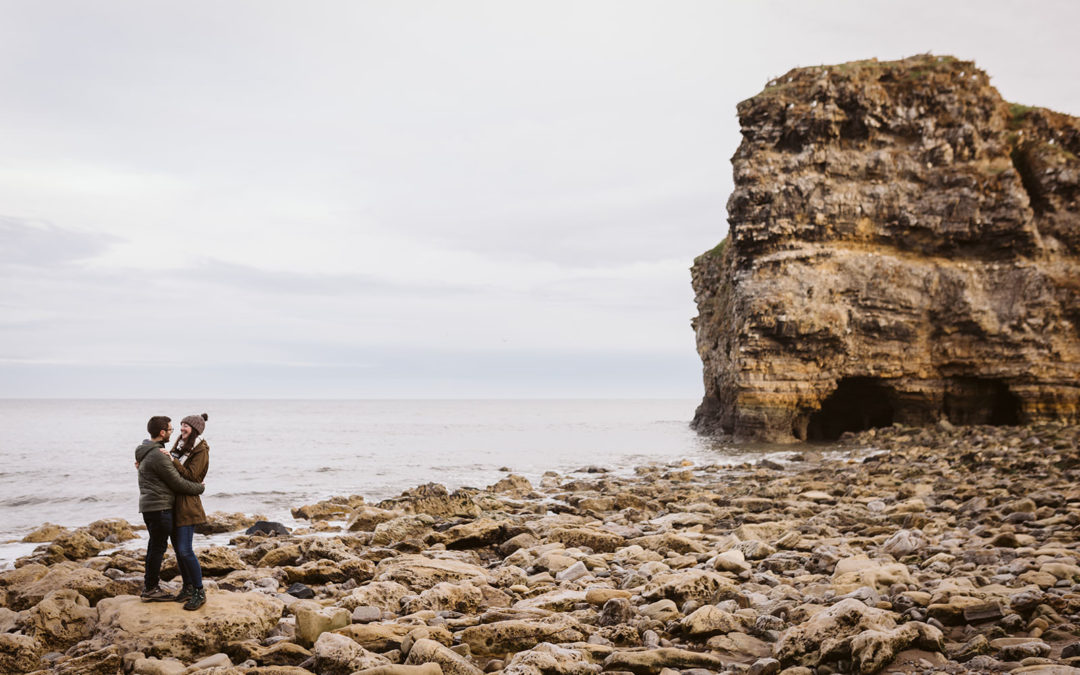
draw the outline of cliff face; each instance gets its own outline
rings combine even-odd
[[[691,273],[699,314],[693,322],[704,370],[705,395],[693,422],[698,430],[766,440],[831,439],[846,431],[894,423],[1025,423],[1048,419],[1080,420],[1080,119],[1045,110],[1006,103],[972,62],[926,55],[889,63],[872,61],[793,70],[738,106],[743,140],[733,159],[735,189],[728,203],[730,231],[725,243],[697,258]]]

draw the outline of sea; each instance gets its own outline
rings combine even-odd
[[[735,445],[700,436],[688,427],[697,402],[690,400],[34,400],[0,399],[0,569],[11,568],[16,558],[31,553],[36,546],[18,541],[46,521],[74,528],[102,518],[121,518],[141,526],[133,449],[147,436],[146,423],[151,415],[170,415],[178,434],[181,417],[206,412],[209,418],[203,435],[210,445],[210,464],[203,501],[206,511],[254,513],[294,526],[289,509],[337,495],[363,495],[368,502],[376,502],[421,484],[437,481],[452,490],[463,486],[484,488],[513,471],[536,484],[547,470],[567,475],[593,466],[628,475],[637,466],[687,461],[697,464],[734,464],[766,458],[782,460],[794,450],[789,446]]]

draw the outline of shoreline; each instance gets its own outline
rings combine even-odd
[[[536,484],[512,474],[483,490],[427,484],[371,505],[360,496],[336,497],[292,509],[299,528],[279,537],[221,531],[197,550],[206,572],[209,614],[240,617],[238,602],[266,603],[264,623],[215,641],[198,616],[168,616],[174,639],[125,634],[117,615],[159,620],[162,608],[125,597],[141,586],[142,554],[135,545],[111,551],[82,527],[0,574],[0,619],[35,642],[38,659],[50,653],[54,670],[83,657],[127,659],[128,671],[142,673],[174,656],[187,665],[217,653],[242,671],[288,665],[295,673],[349,673],[369,667],[439,664],[444,674],[583,675],[604,670],[656,675],[664,670],[773,673],[987,671],[1080,667],[1080,426],[1044,424],[1027,427],[883,428],[851,436],[838,445],[851,451],[872,447],[877,450],[850,459],[816,458],[812,446],[791,446],[805,461],[778,462],[768,459],[737,465],[679,463],[638,467],[629,475],[591,466],[569,474],[545,473]],[[35,623],[40,603],[56,602],[60,589],[86,620],[82,633],[58,635]],[[119,540],[135,533],[115,521],[94,533]]]

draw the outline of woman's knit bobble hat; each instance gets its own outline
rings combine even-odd
[[[182,423],[190,426],[194,431],[200,435],[204,432],[205,424],[208,419],[208,415],[204,413],[201,415],[193,415],[183,418]]]

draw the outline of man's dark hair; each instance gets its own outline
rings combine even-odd
[[[151,438],[157,438],[161,432],[166,430],[171,422],[171,418],[164,416],[155,416],[150,418],[147,424],[147,430]]]

